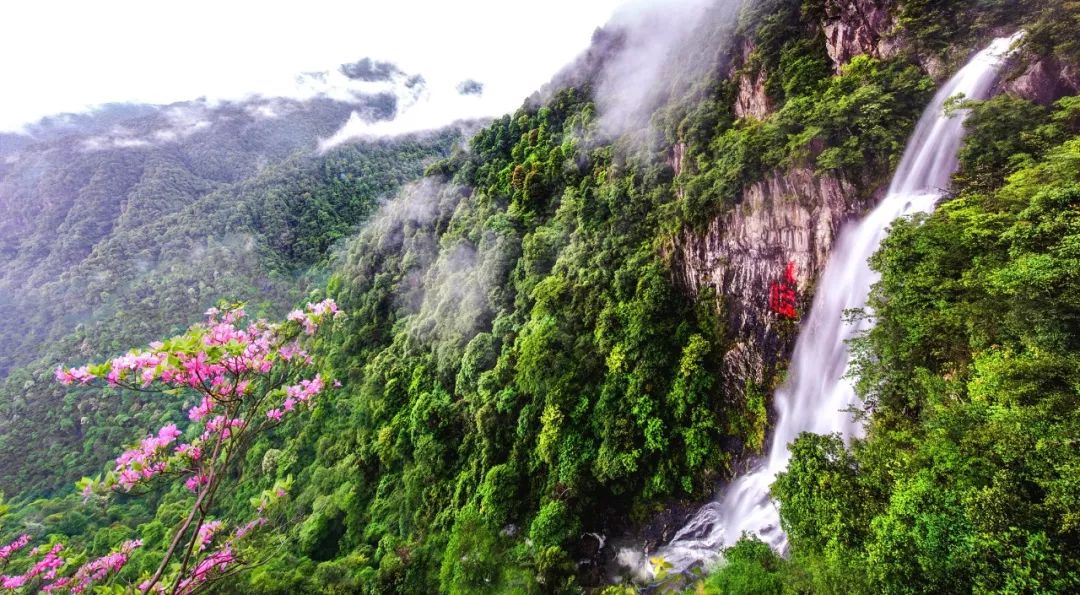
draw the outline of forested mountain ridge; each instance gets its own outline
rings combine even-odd
[[[253,97],[237,101],[192,101],[163,106],[117,104],[104,106],[87,114],[70,114],[46,118],[17,133],[5,133],[0,148],[0,255],[5,259],[0,281],[6,288],[39,287],[88,257],[93,249],[116,232],[122,233],[190,207],[196,200],[237,183],[274,175],[268,168],[288,163],[286,170],[310,170],[318,160],[311,159],[321,139],[330,137],[355,113],[371,123],[395,118],[401,98],[419,91],[419,83],[390,64],[381,65],[386,72],[365,73],[379,63],[366,60],[340,68],[353,74],[345,80],[385,86],[376,92],[333,88],[325,81],[319,93],[307,99]],[[297,232],[282,222],[265,224],[265,234],[275,242],[271,250],[281,253],[277,267],[296,267],[311,263],[325,246],[292,245]],[[28,345],[5,351],[0,374],[6,373],[13,363],[24,363],[33,354]],[[329,221],[325,235],[340,237],[344,229]],[[324,81],[328,73],[307,73],[298,80]],[[251,209],[258,214],[283,209]],[[403,80],[395,85],[390,74]],[[38,332],[39,324],[26,327]]]
[[[903,221],[874,264],[884,274],[873,299],[882,322],[859,348],[870,435],[849,450],[837,438],[806,436],[795,443],[792,466],[773,488],[792,547],[789,560],[748,539],[727,553],[728,564],[696,588],[703,592],[872,592],[1071,591],[1079,580],[1075,518],[1076,311],[1073,303],[1076,105],[1076,92],[1075,1],[773,0],[753,3],[688,3],[684,20],[662,10],[618,21],[596,35],[593,49],[520,110],[495,121],[381,208],[334,262],[324,289],[349,315],[314,351],[326,374],[344,385],[315,408],[309,421],[288,421],[279,433],[260,437],[236,469],[237,489],[218,504],[218,515],[240,517],[247,498],[285,482],[291,486],[284,516],[292,522],[253,570],[219,583],[222,589],[262,592],[576,592],[623,579],[609,541],[679,499],[700,499],[766,443],[770,400],[837,229],[877,198],[934,87],[991,36],[1025,29],[1027,34],[1002,88],[1012,94],[974,106],[954,199],[923,225]],[[152,568],[176,509],[133,498],[105,510],[83,508],[72,495],[18,504],[3,529],[62,538],[98,556],[123,539],[151,534],[119,576],[133,582]],[[675,590],[688,581],[658,574],[652,587]],[[178,488],[153,497],[174,504],[185,492]],[[662,40],[648,34],[658,29],[678,33]]]

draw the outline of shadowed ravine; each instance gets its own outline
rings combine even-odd
[[[865,218],[842,229],[819,284],[809,316],[805,319],[790,363],[788,381],[776,392],[774,402],[778,415],[769,455],[758,462],[751,472],[737,478],[689,520],[667,545],[647,554],[636,548],[623,548],[617,556],[620,564],[632,570],[639,579],[647,581],[655,575],[651,558],[659,558],[670,564],[669,573],[683,573],[699,564],[712,565],[719,560],[722,549],[735,543],[744,533],[755,534],[778,551],[785,551],[788,539],[780,527],[778,510],[768,491],[777,474],[785,469],[790,458],[789,445],[800,433],[841,434],[847,441],[863,432],[847,410],[859,403],[850,379],[846,377],[850,360],[846,341],[866,330],[867,320],[849,324],[844,321],[845,310],[864,308],[876,276],[867,263],[879,246],[891,223],[899,217],[932,210],[955,172],[963,133],[964,112],[946,113],[947,100],[958,95],[973,99],[986,99],[1016,38],[999,38],[972,59],[937,94],[923,114],[909,142],[885,200]]]

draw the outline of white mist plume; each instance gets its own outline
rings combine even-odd
[[[478,238],[442,243],[438,233],[451,221],[468,189],[429,177],[405,186],[391,199],[386,201],[344,250],[342,270],[354,276],[357,284],[369,282],[373,273],[381,268],[385,258],[401,258],[394,290],[394,305],[400,315],[409,317],[407,331],[411,340],[430,347],[440,361],[452,361],[466,344],[489,323],[494,311],[494,296],[512,264],[520,239],[514,231],[498,232],[487,230]]]
[[[633,0],[618,10],[607,29],[621,38],[614,53],[605,63],[595,92],[602,134],[612,137],[647,127],[652,113],[676,86],[688,84],[708,74],[707,69],[717,67],[712,60],[706,60],[697,55],[696,49],[706,45],[702,38],[716,34],[715,28],[733,29],[738,11],[744,0]]]
[[[422,290],[423,294],[419,310],[410,323],[410,333],[413,338],[431,346],[439,362],[453,362],[459,357],[466,344],[489,325],[495,310],[493,293],[514,262],[511,256],[519,239],[514,231],[498,232],[486,230],[477,244],[465,239],[441,249],[436,260],[423,276]]]
[[[408,255],[408,260],[402,263],[401,279],[396,280],[394,300],[396,308],[406,314],[418,313],[424,298],[424,275],[439,256],[438,239],[432,231],[437,221],[449,217],[465,194],[460,187],[449,185],[430,177],[426,177],[418,181],[407,184],[400,188],[396,195],[385,201],[354,237],[341,247],[335,258],[341,263],[338,268],[351,276],[350,282],[359,285],[369,282],[372,275],[381,268],[382,258],[394,255]]]

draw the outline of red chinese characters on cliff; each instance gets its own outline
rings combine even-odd
[[[772,282],[770,287],[769,304],[769,309],[780,316],[789,319],[795,319],[799,316],[796,307],[798,298],[797,291],[796,266],[794,262],[789,262],[786,267],[783,280]]]

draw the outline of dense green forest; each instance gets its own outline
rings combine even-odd
[[[743,4],[707,3],[671,51],[638,123],[611,128],[611,66],[633,50],[638,30],[616,23],[596,33],[591,49],[515,113],[496,119],[460,145],[455,130],[420,138],[351,145],[317,158],[292,156],[250,177],[219,184],[164,163],[160,167],[185,183],[130,182],[143,208],[41,224],[95,237],[25,253],[32,240],[0,247],[32,259],[11,265],[31,297],[0,295],[39,336],[13,327],[11,341],[51,345],[33,360],[11,359],[0,402],[0,466],[8,499],[0,537],[66,543],[74,561],[106,554],[127,539],[144,539],[111,585],[136,584],[155,568],[187,495],[183,485],[88,506],[73,487],[74,474],[92,475],[127,442],[169,422],[185,425],[176,397],[51,383],[55,363],[80,364],[184,327],[217,298],[246,301],[252,313],[280,315],[288,303],[331,298],[348,314],[310,348],[322,374],[343,384],[300,418],[260,435],[230,468],[235,485],[214,504],[218,518],[244,519],[249,499],[287,484],[278,533],[253,543],[252,567],[215,584],[222,592],[513,593],[635,592],[643,585],[619,584],[602,537],[630,533],[675,503],[702,501],[766,445],[772,390],[783,373],[733,392],[723,364],[740,339],[734,325],[750,298],[764,311],[770,297],[692,293],[678,283],[673,256],[684,234],[700,234],[739,205],[750,187],[794,169],[845,182],[852,213],[881,192],[935,87],[993,36],[1027,30],[997,98],[954,106],[971,111],[953,190],[933,215],[898,221],[871,265],[882,275],[870,298],[876,326],[854,346],[867,435],[849,447],[837,436],[804,435],[792,445],[793,461],[772,488],[791,547],[782,557],[757,540],[740,540],[710,577],[659,577],[652,590],[712,593],[851,592],[1071,592],[1080,589],[1080,418],[1080,306],[1080,102],[1066,80],[1028,79],[1054,89],[1051,103],[1022,92],[1033,66],[1051,60],[1063,77],[1080,66],[1080,4],[1072,0],[805,0],[771,0]],[[846,58],[835,33],[853,13],[888,15]],[[798,320],[772,313],[784,350],[798,331]],[[101,161],[80,175],[117,185],[125,182]],[[94,322],[70,329],[49,326],[69,313]],[[766,108],[746,113],[746,96]]]

